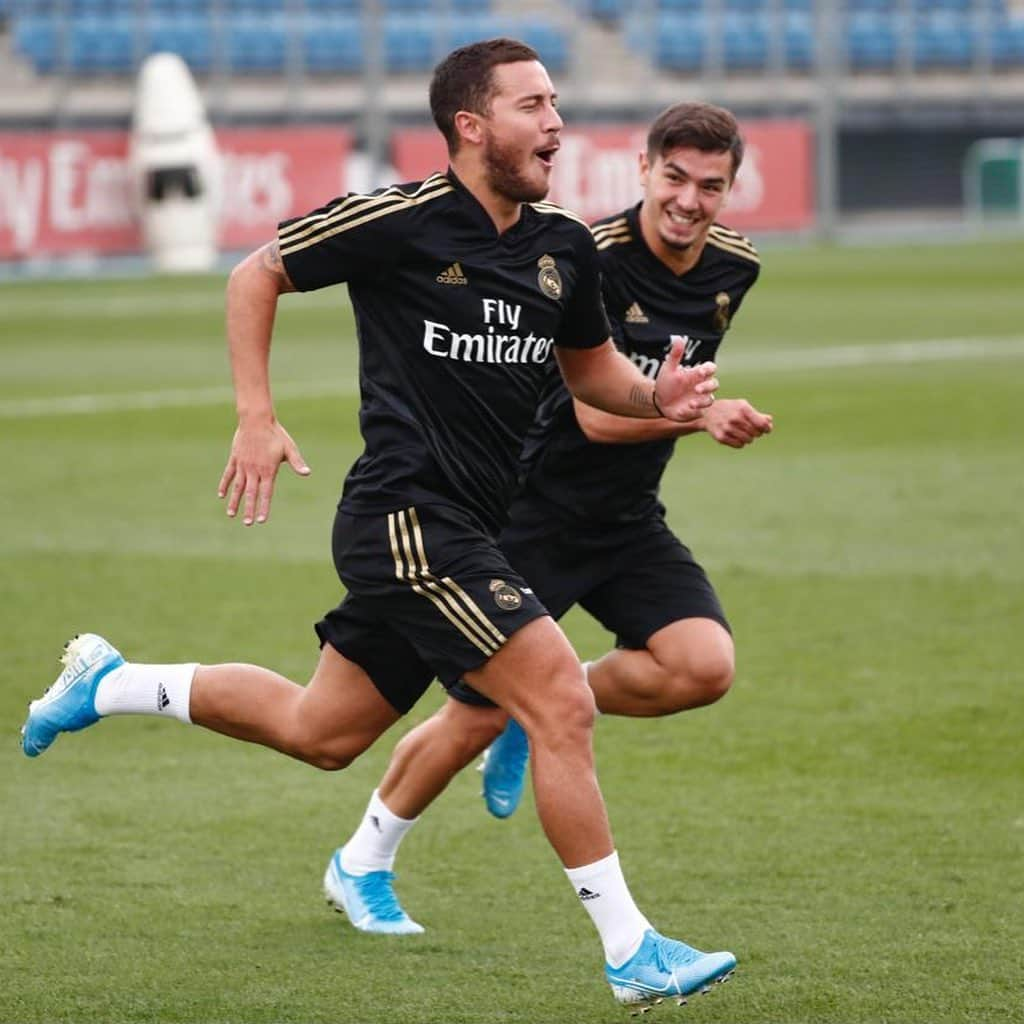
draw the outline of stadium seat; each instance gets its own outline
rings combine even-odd
[[[206,73],[213,64],[214,30],[209,17],[198,13],[178,13],[174,14],[152,14],[146,19],[144,34],[145,53],[169,52],[178,53],[194,73]]]
[[[417,13],[399,15],[395,14],[387,15],[384,20],[384,46],[386,67],[390,72],[397,73],[426,71],[433,67],[437,32],[435,19],[431,16]]]
[[[687,12],[691,13],[704,12],[705,8],[704,0],[657,0],[657,6],[660,11],[676,13]]]
[[[1024,68],[1024,17],[1014,19],[1006,18],[997,19],[991,28],[991,59],[994,67],[1000,70]]]
[[[47,15],[25,15],[19,17],[14,23],[13,40],[14,50],[29,60],[37,72],[44,74],[52,73],[60,64],[58,29],[56,19]]]
[[[658,17],[655,22],[653,46],[648,38],[643,45],[653,49],[657,65],[667,70],[692,72],[700,68],[704,60],[707,43],[707,19],[701,14],[672,14],[667,13]],[[637,22],[640,36],[646,31],[646,26],[641,22]]]
[[[968,69],[974,61],[975,28],[970,17],[948,10],[917,14],[914,25],[913,50],[915,67],[922,69]]]
[[[364,38],[361,18],[348,13],[320,12],[307,14],[302,26],[302,48],[307,69],[313,73],[351,74],[362,70],[364,62]]]
[[[783,14],[784,62],[787,68],[799,71],[807,71],[814,67],[815,60],[815,29],[813,16],[804,10],[794,9],[786,9]]]
[[[72,18],[69,23],[68,63],[74,73],[83,75],[106,74],[128,74],[134,69],[136,62],[136,20],[123,14],[101,16],[85,15]]]
[[[847,23],[845,37],[849,67],[856,71],[886,71],[894,68],[900,51],[898,21],[897,17],[872,11],[859,11],[851,14]]]
[[[735,71],[757,70],[764,69],[768,62],[769,45],[768,40],[768,21],[764,14],[749,12],[727,11],[723,19],[722,42],[723,59],[726,68]]]

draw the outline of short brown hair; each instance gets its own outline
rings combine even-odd
[[[650,128],[647,140],[647,155],[650,162],[672,150],[681,147],[692,147],[704,152],[729,152],[732,158],[732,176],[734,180],[742,161],[744,150],[744,144],[735,118],[728,110],[711,104],[696,102],[682,102],[672,106],[659,115]]]
[[[430,108],[434,121],[447,142],[449,154],[453,154],[458,147],[458,137],[454,121],[456,113],[463,110],[486,116],[495,92],[493,68],[502,64],[540,60],[537,52],[525,43],[511,38],[499,37],[469,44],[453,51],[437,65],[433,73],[429,91]]]

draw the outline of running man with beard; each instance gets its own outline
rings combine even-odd
[[[600,712],[637,717],[666,715],[712,703],[728,692],[734,673],[734,646],[725,613],[705,573],[667,525],[657,491],[678,437],[702,431],[727,447],[742,448],[772,430],[772,419],[743,399],[719,399],[692,423],[629,419],[596,410],[573,397],[556,377],[523,457],[529,469],[500,540],[501,549],[557,620],[578,603],[618,638],[616,648],[588,667],[588,680]],[[642,203],[595,224],[605,302],[619,349],[653,378],[676,340],[685,339],[685,360],[714,359],[730,322],[759,275],[759,257],[748,239],[716,223],[742,160],[743,145],[735,119],[724,109],[701,103],[681,103],[665,111],[652,125],[640,161]],[[456,774],[490,744],[484,770],[484,795],[491,813],[506,818],[519,804],[529,752],[527,735],[514,719],[463,682],[451,688],[445,707],[402,739],[358,829],[329,863],[324,884],[330,902],[347,910],[359,891],[375,891],[387,913],[353,920],[362,929],[392,933],[401,920],[406,930],[421,929],[402,910],[393,891],[391,872],[400,842],[414,822]]]
[[[728,975],[736,960],[730,953],[705,954],[658,934],[636,906],[622,875],[594,770],[591,743],[595,702],[572,647],[540,601],[496,546],[516,486],[519,456],[554,359],[574,396],[616,415],[687,422],[702,414],[714,399],[714,363],[682,369],[683,344],[675,344],[653,383],[615,349],[601,300],[597,250],[585,224],[544,200],[562,125],[552,84],[535,51],[515,40],[499,39],[469,45],[451,53],[436,69],[430,87],[431,112],[449,147],[450,168],[417,183],[344,197],[280,227],[278,239],[245,259],[232,273],[227,293],[227,330],[239,421],[220,486],[229,514],[250,525],[268,520],[276,472],[285,461],[300,475],[310,472],[295,443],[275,415],[268,372],[272,327],[280,293],[347,282],[356,316],[360,353],[361,429],[366,447],[346,478],[334,525],[332,554],[347,596],[316,625],[322,647],[316,671],[305,688],[258,665],[130,664],[102,637],[87,633],[68,645],[65,670],[43,698],[33,703],[22,736],[29,757],[43,753],[60,732],[84,729],[108,714],[162,714],[269,747],[324,769],[344,769],[418,700],[435,675],[449,686],[461,678],[519,720],[531,739],[538,816],[575,889],[590,893],[585,904],[605,948],[606,976],[618,1001],[630,1004],[686,993]]]

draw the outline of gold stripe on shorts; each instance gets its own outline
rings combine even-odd
[[[488,656],[495,654],[506,641],[506,637],[483,612],[467,592],[449,577],[439,578],[430,571],[424,548],[422,532],[415,508],[388,514],[388,526],[392,555],[395,561],[396,578],[409,583],[414,592],[431,600],[448,621],[459,630],[468,641]]]

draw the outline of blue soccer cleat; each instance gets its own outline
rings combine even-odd
[[[327,902],[338,911],[346,914],[354,927],[361,931],[383,934],[421,934],[426,930],[406,914],[393,891],[394,873],[389,871],[374,871],[360,876],[348,874],[342,866],[341,857],[343,848],[338,848],[333,855],[325,873],[323,884]]]
[[[522,797],[529,754],[528,737],[520,725],[513,719],[509,719],[508,725],[487,750],[482,768],[483,776],[483,794],[488,811],[497,818],[507,818],[516,810]]]
[[[730,952],[703,953],[681,942],[664,937],[652,929],[648,929],[637,952],[622,966],[614,968],[606,964],[605,973],[617,1002],[643,1012],[664,998],[673,997],[682,1005],[687,995],[699,990],[703,994],[709,991],[712,984],[724,982],[730,977],[736,965],[736,957]]]
[[[61,659],[66,667],[56,681],[43,695],[29,705],[29,715],[21,731],[23,752],[28,756],[35,757],[44,752],[53,742],[59,733],[77,731],[94,724],[100,717],[95,708],[95,695],[99,681],[114,669],[124,664],[122,655],[103,638],[94,634],[81,634],[68,644]]]

